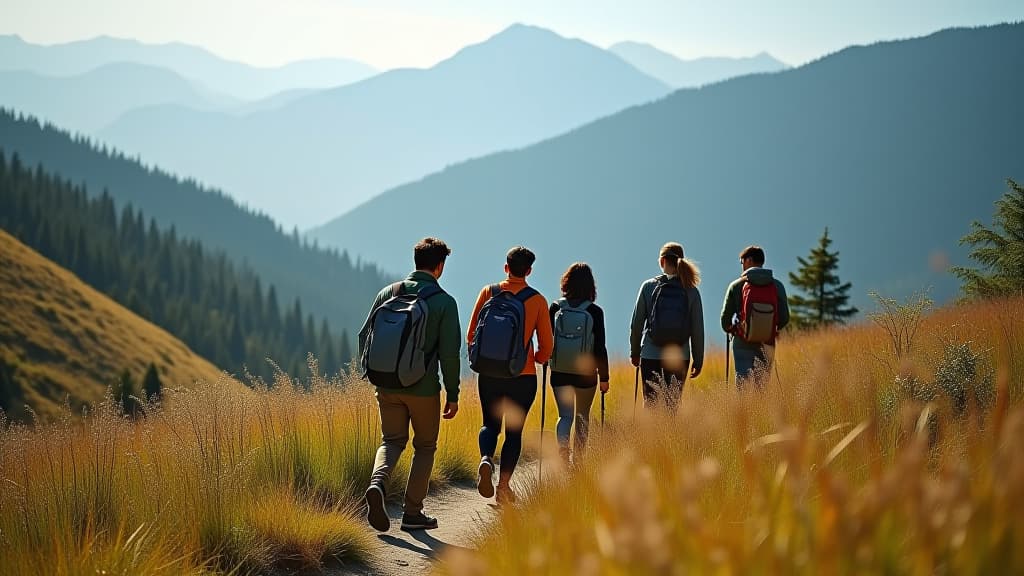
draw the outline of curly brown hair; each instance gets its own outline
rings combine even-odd
[[[596,285],[592,270],[588,264],[581,262],[574,262],[564,273],[561,278],[560,285],[562,296],[568,299],[575,299],[588,300],[593,303],[596,299]]]

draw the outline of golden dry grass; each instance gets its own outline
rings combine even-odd
[[[983,574],[1024,572],[1024,453],[1019,443],[1024,433],[1024,322],[1024,301],[1017,300],[943,309],[927,318],[907,363],[887,369],[886,335],[879,327],[865,326],[799,335],[780,343],[777,369],[765,391],[740,394],[724,382],[724,350],[711,355],[703,376],[688,384],[678,415],[649,414],[641,408],[632,420],[633,373],[630,366],[615,367],[607,428],[595,432],[587,456],[571,471],[559,465],[557,454],[546,450],[544,483],[519,507],[506,509],[492,533],[481,537],[478,552],[451,554],[441,568],[445,574],[722,574],[803,573]],[[989,367],[998,396],[993,405],[970,401],[965,414],[955,415],[954,404],[940,394],[927,404],[896,388],[893,370],[927,380],[952,344],[965,343],[982,357],[974,384],[980,387]]]
[[[764,392],[740,395],[724,382],[723,351],[709,353],[704,375],[687,386],[679,414],[671,418],[632,413],[633,373],[629,366],[615,365],[606,428],[600,430],[595,403],[591,449],[573,473],[560,469],[553,451],[554,403],[549,397],[543,484],[524,496],[522,506],[506,509],[493,533],[483,536],[479,553],[448,558],[443,568],[457,574],[532,573],[622,574],[627,573],[990,573],[1000,568],[1023,570],[1024,459],[1014,440],[1024,434],[1022,322],[1022,300],[944,309],[928,317],[909,362],[893,368],[887,358],[885,333],[870,325],[787,338],[779,349],[778,369]],[[163,407],[150,406],[140,421],[125,420],[107,400],[79,419],[65,412],[55,423],[32,426],[0,422],[0,557],[11,574],[182,573],[314,573],[369,558],[375,543],[358,510],[380,435],[372,389],[363,382],[312,377],[296,386],[285,376],[270,388],[244,389],[228,379],[170,393]],[[967,342],[994,371],[999,401],[957,417],[942,396],[928,406],[896,390],[894,370],[926,380],[950,342]],[[475,477],[479,407],[473,385],[464,389],[459,417],[442,423],[433,485]],[[538,454],[539,401],[528,416],[526,456]],[[408,452],[393,476],[389,494],[400,497],[408,467]]]
[[[27,405],[44,419],[57,416],[66,399],[75,410],[84,405],[100,401],[106,389],[115,384],[122,371],[127,369],[140,381],[150,361],[157,365],[165,386],[191,386],[196,380],[217,381],[219,370],[164,330],[144,320],[79,280],[76,276],[46,259],[0,230],[0,360],[16,367],[15,380],[20,386],[22,396],[10,410],[12,417],[23,418],[22,406]]]

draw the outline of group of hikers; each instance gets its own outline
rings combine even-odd
[[[477,482],[478,493],[503,505],[517,500],[510,483],[521,453],[523,426],[537,394],[537,364],[548,370],[559,416],[556,430],[561,458],[579,460],[586,443],[591,407],[599,387],[602,394],[609,390],[609,369],[604,312],[596,303],[596,282],[589,264],[574,262],[560,278],[561,298],[550,303],[526,282],[536,258],[527,247],[515,246],[506,253],[504,280],[482,287],[471,314],[466,337],[470,367],[477,374],[482,423],[478,438],[480,457]],[[365,497],[367,521],[381,533],[391,528],[385,505],[387,482],[409,440],[410,425],[414,450],[404,499],[403,530],[434,529],[438,520],[423,513],[442,418],[453,419],[459,411],[461,330],[456,301],[438,286],[451,250],[441,239],[425,238],[414,246],[415,270],[402,281],[387,286],[378,293],[358,337],[362,375],[376,387],[382,437]],[[699,269],[685,257],[682,245],[671,241],[660,249],[658,263],[662,273],[642,283],[633,312],[630,331],[630,359],[642,384],[645,407],[676,411],[686,379],[700,375],[704,358],[704,328]],[[743,272],[727,289],[720,322],[732,344],[737,387],[762,386],[773,360],[776,335],[790,320],[784,286],[764,267],[764,249],[750,245],[739,254]],[[494,457],[503,423],[505,435],[498,467]],[[575,438],[570,451],[570,437],[575,424]],[[446,402],[441,406],[442,378]]]

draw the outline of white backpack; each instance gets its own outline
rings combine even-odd
[[[554,316],[553,334],[554,338],[554,347],[549,365],[552,371],[584,375],[594,375],[596,366],[593,356],[594,339],[593,328],[593,319],[587,308],[591,305],[591,301],[583,301],[577,307],[570,306],[566,298],[561,298],[556,303],[559,307]]]

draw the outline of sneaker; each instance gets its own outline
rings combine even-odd
[[[494,496],[495,492],[492,480],[494,467],[489,458],[484,457],[481,461],[478,468],[478,473],[477,488],[480,495],[485,498],[490,498]]]
[[[375,484],[371,484],[367,489],[364,496],[367,508],[366,515],[369,524],[375,529],[380,532],[385,532],[389,530],[390,526],[390,521],[384,503],[385,497],[383,488]]]
[[[401,529],[406,531],[422,529],[428,530],[431,529],[436,529],[438,525],[437,519],[426,515],[421,512],[416,514],[404,514],[402,520]]]
[[[503,486],[499,485],[497,489],[496,498],[496,502],[499,504],[516,504],[517,498],[515,494],[509,486]]]

